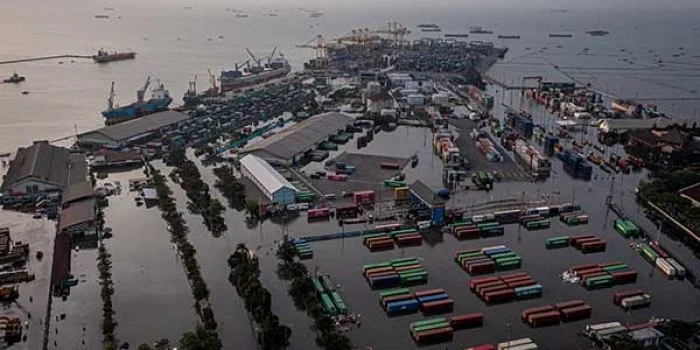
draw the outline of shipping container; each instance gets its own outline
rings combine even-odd
[[[629,309],[645,307],[650,305],[651,301],[651,296],[648,294],[641,294],[643,295],[638,295],[624,298],[621,300],[620,305],[623,309]]]
[[[410,195],[410,189],[407,187],[399,187],[394,189],[394,199],[397,200],[408,200]]]
[[[506,282],[523,278],[530,278],[530,277],[527,273],[523,272],[519,272],[515,273],[511,273],[503,274],[499,276],[498,277],[505,282]]]
[[[414,312],[418,310],[419,306],[418,301],[414,299],[407,299],[409,300],[398,301],[389,303],[385,305],[385,310],[389,315],[393,315]]]
[[[409,324],[409,328],[411,332],[415,331],[417,329],[415,328],[426,326],[428,325],[441,324],[445,323],[450,321],[447,318],[443,317],[434,317],[436,318],[432,318],[420,321],[413,322]]]
[[[524,309],[521,313],[521,317],[523,321],[527,321],[528,316],[532,314],[542,313],[545,312],[555,311],[554,307],[550,305],[544,305],[546,306],[542,306]]]
[[[554,308],[558,310],[584,305],[586,303],[582,300],[573,300],[571,301],[560,302],[555,304],[554,303]]]
[[[551,249],[556,248],[565,247],[569,246],[569,237],[567,236],[559,236],[561,237],[556,237],[550,238],[545,241],[545,245],[547,249]]]
[[[368,191],[358,191],[353,193],[353,202],[356,204],[374,203],[375,199],[375,192],[371,190],[366,190]]]
[[[663,258],[660,258],[656,259],[656,266],[663,272],[668,276],[672,277],[676,275],[676,269],[664,259]]]
[[[600,252],[605,251],[607,245],[605,241],[598,239],[600,240],[585,242],[581,244],[580,249],[583,253],[587,253]]]
[[[560,323],[561,319],[561,314],[557,311],[550,311],[546,312],[531,314],[527,316],[527,323],[533,327],[538,327],[542,326],[555,325]]]
[[[542,285],[538,284],[533,285],[525,286],[514,288],[514,291],[517,298],[521,299],[538,297],[542,296],[543,290]]]
[[[638,276],[637,271],[633,270],[629,270],[625,271],[622,271],[612,272],[611,275],[613,278],[615,284],[619,284],[632,283],[636,282]]]
[[[343,315],[347,314],[348,310],[348,309],[341,296],[336,292],[332,292],[331,294],[333,302],[335,305],[337,309],[339,314]]]
[[[601,269],[606,272],[610,272],[608,273],[625,270],[629,267],[625,264],[623,263],[615,265],[607,266],[606,266]]]
[[[511,288],[515,288],[528,286],[535,285],[537,282],[533,279],[529,277],[525,278],[527,279],[519,280],[514,280],[506,282],[507,285]]]
[[[417,301],[418,300],[420,304],[431,302],[433,301],[444,300],[449,298],[447,294],[443,293],[442,294],[426,295],[428,296],[417,297]]]
[[[379,296],[380,300],[383,300],[384,298],[401,295],[411,294],[411,293],[410,289],[406,288],[398,288],[396,289],[390,290],[388,291],[380,292]]]
[[[490,303],[497,303],[504,302],[512,300],[515,296],[513,289],[506,289],[502,290],[486,293],[482,296],[485,302]]]
[[[309,219],[320,218],[328,218],[330,215],[330,209],[328,208],[319,208],[315,209],[309,209],[307,212],[307,216]]]
[[[669,257],[665,260],[675,269],[676,273],[676,276],[680,278],[684,277],[686,274],[686,269],[678,262],[674,259]]]
[[[413,338],[416,342],[420,344],[425,343],[431,343],[451,340],[453,335],[453,331],[452,327],[447,327],[441,328],[422,331],[413,333]]]
[[[317,294],[319,294],[319,295],[325,292],[325,291],[321,283],[318,279],[319,278],[311,278],[312,283]]]
[[[409,300],[414,300],[415,298],[412,294],[408,293],[409,294],[397,295],[389,296],[384,298],[380,300],[380,304],[384,309],[390,303]]]
[[[334,316],[338,314],[338,311],[333,303],[331,299],[327,294],[323,293],[322,295],[321,293],[321,299],[325,312],[331,316]]]
[[[475,278],[471,280],[469,285],[471,290],[474,291],[476,287],[476,286],[487,283],[495,282],[499,281],[499,277],[484,277],[480,278]]]
[[[496,264],[493,262],[482,262],[484,263],[470,264],[469,265],[467,269],[467,272],[472,275],[486,274],[495,272],[496,268]]]
[[[483,325],[483,321],[484,315],[481,313],[469,313],[467,314],[455,315],[450,318],[450,324],[453,329],[465,329],[469,328],[480,327]]]
[[[586,304],[567,308],[560,310],[562,321],[566,322],[574,321],[592,317],[591,316],[592,312],[592,307]]]
[[[490,344],[481,344],[483,345],[473,346],[475,347],[470,347],[464,350],[496,350],[496,347]]]
[[[513,347],[518,346],[529,344],[534,344],[534,342],[529,338],[520,338],[504,342],[498,344],[497,347],[498,350],[508,350]]]
[[[453,309],[454,301],[451,299],[443,299],[445,300],[440,300],[423,303],[421,304],[420,308],[422,312],[431,314],[434,313],[451,312]]]

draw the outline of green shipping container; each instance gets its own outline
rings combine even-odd
[[[498,261],[499,259],[516,257],[519,258],[519,257],[520,256],[513,252],[506,252],[508,253],[503,253],[492,255],[490,258],[493,260]]]
[[[328,275],[322,275],[320,279],[324,287],[328,292],[331,292],[335,291],[335,286],[334,284]]]
[[[406,270],[408,271],[403,271],[399,272],[399,275],[400,277],[409,276],[419,273],[427,273],[424,269],[420,268],[415,268],[417,269]]]
[[[517,255],[516,256],[497,259],[495,261],[497,264],[502,263],[513,261],[520,261],[521,259],[521,257]]]
[[[341,297],[337,292],[333,292],[332,295],[333,301],[337,309],[340,314],[347,314],[348,309],[346,305]]]
[[[490,222],[486,223],[483,223],[477,224],[477,227],[481,229],[489,229],[497,227],[499,227],[499,223],[497,222]]]
[[[406,288],[397,288],[399,289],[395,289],[387,291],[381,292],[379,295],[379,299],[382,300],[385,298],[395,296],[408,294],[410,293],[410,289]]]
[[[606,272],[612,272],[625,270],[629,267],[625,264],[617,264],[619,265],[615,265],[603,267],[603,270]]]
[[[364,241],[366,241],[368,239],[381,237],[385,237],[388,235],[385,233],[373,233],[371,234],[366,234],[362,236],[363,240]]]
[[[328,295],[324,293],[325,294],[321,294],[321,298],[322,304],[324,308],[329,315],[333,316],[337,315],[337,310],[331,299]]]
[[[442,317],[436,317],[438,318],[433,318],[420,321],[412,322],[409,326],[412,332],[416,327],[439,323],[443,323],[448,321],[446,318]]]
[[[459,261],[462,259],[472,257],[481,256],[485,257],[485,256],[482,252],[478,251],[478,252],[467,253],[463,253],[459,255],[458,254],[457,260]]]
[[[436,323],[415,327],[410,331],[414,332],[419,332],[429,330],[442,328],[450,326],[450,322],[446,321],[444,322]]]
[[[408,262],[417,261],[418,259],[414,257],[409,257],[405,258],[400,258],[391,260],[390,263],[392,263],[392,265],[395,263],[399,263]]]
[[[415,260],[405,261],[406,262],[392,263],[391,267],[392,266],[393,268],[397,268],[414,265],[419,265],[419,263],[417,259],[413,259]]]
[[[314,288],[318,294],[321,294],[325,292],[323,287],[321,283],[318,279],[319,278],[313,278],[311,279],[314,286]]]
[[[391,263],[387,262],[386,263],[382,263],[368,264],[363,266],[363,272],[365,272],[368,270],[376,268],[391,267]]]

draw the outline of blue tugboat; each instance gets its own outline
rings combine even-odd
[[[142,117],[146,115],[166,110],[173,100],[170,96],[168,90],[165,89],[163,84],[158,83],[158,87],[152,90],[152,96],[149,100],[144,100],[145,94],[150,84],[150,75],[143,87],[137,91],[137,101],[128,105],[120,107],[114,105],[114,82],[112,82],[110,93],[108,100],[108,105],[107,109],[101,113],[105,119],[105,124],[110,125]]]

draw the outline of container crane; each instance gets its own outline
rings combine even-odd
[[[216,82],[216,78],[214,74],[213,75],[210,69],[208,69],[209,81],[210,85],[210,89],[209,91],[214,93],[214,94],[218,92],[218,88]],[[195,75],[195,79],[196,81],[196,77]]]
[[[317,59],[328,59],[330,55],[329,56],[329,51],[335,47],[330,44],[328,44],[323,36],[319,34],[311,40],[303,44],[295,46],[301,48],[310,48],[315,50],[315,54]]]
[[[373,31],[377,34],[383,34],[390,35],[391,39],[395,46],[402,46],[406,37],[410,34],[410,30],[404,26],[395,21],[396,22],[388,22],[386,28],[381,28]]]

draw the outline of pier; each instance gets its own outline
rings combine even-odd
[[[46,60],[59,59],[69,58],[88,59],[92,59],[92,55],[54,55],[52,56],[47,56],[28,58],[9,60],[4,61],[0,61],[0,65],[18,63],[38,61]]]

